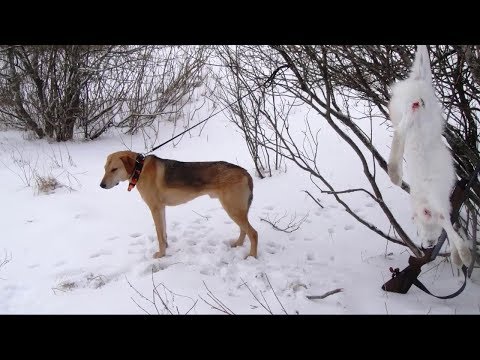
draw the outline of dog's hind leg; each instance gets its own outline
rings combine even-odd
[[[229,216],[240,228],[240,234],[238,240],[231,245],[234,246],[239,246],[243,245],[246,235],[248,235],[250,242],[250,251],[248,256],[257,257],[258,237],[258,232],[250,225],[248,218],[248,208],[249,210],[248,197],[243,199],[241,192],[229,192],[218,197],[223,207]]]
[[[246,232],[240,228],[240,233],[239,237],[231,246],[233,247],[242,246],[244,243],[246,235]]]
[[[168,247],[167,233],[166,230],[167,229],[166,222],[166,210],[164,207],[162,213],[163,215],[161,219],[162,220],[163,236],[163,237],[165,244],[166,247]]]

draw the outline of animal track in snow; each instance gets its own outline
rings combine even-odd
[[[276,243],[272,241],[270,241],[266,243],[266,247],[265,251],[270,254],[275,254],[281,249],[281,245]]]
[[[143,239],[139,239],[135,241],[133,241],[128,245],[131,246],[138,246],[143,245],[145,244],[145,240]]]
[[[130,237],[134,238],[138,238],[138,237],[142,236],[142,233],[134,233],[130,234]]]
[[[348,231],[349,230],[355,229],[354,228],[354,226],[352,225],[347,225],[343,228]]]
[[[214,269],[213,269],[210,267],[206,267],[200,270],[200,272],[201,274],[209,276],[213,276],[215,273]]]
[[[110,251],[106,250],[102,250],[98,252],[91,255],[90,258],[95,258],[106,255],[110,255],[113,253]]]
[[[207,243],[212,246],[216,246],[218,245],[218,241],[211,239],[207,241]]]
[[[206,253],[213,254],[216,252],[216,249],[210,246],[203,246],[201,249],[202,253]]]

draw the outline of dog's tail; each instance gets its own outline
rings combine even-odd
[[[426,45],[418,45],[411,71],[410,78],[417,80],[422,80],[426,81],[431,84],[432,80],[432,76],[429,57],[428,52]]]
[[[247,171],[247,174],[248,186],[250,190],[250,194],[248,200],[248,209],[249,209],[253,200],[253,180],[250,174]]]

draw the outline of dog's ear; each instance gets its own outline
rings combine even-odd
[[[129,175],[133,172],[135,164],[135,160],[127,156],[121,156],[120,158],[124,165],[126,171]]]
[[[428,51],[426,45],[418,45],[413,64],[411,69],[411,73],[410,77],[413,79],[427,81],[430,85],[432,82],[432,76],[429,56]]]

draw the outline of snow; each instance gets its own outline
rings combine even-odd
[[[136,190],[128,192],[126,182],[108,191],[99,187],[106,155],[124,149],[126,144],[135,151],[146,152],[143,135],[128,136],[114,131],[93,142],[73,141],[61,144],[25,139],[21,132],[4,131],[0,133],[0,198],[2,202],[0,213],[0,262],[3,253],[10,261],[0,268],[0,314],[130,314],[155,313],[223,314],[206,303],[220,307],[215,299],[234,314],[282,314],[285,310],[289,314],[468,314],[480,312],[480,273],[475,271],[462,295],[450,300],[434,299],[413,286],[406,295],[383,292],[380,286],[390,278],[389,266],[405,268],[409,254],[407,248],[389,243],[352,218],[331,195],[319,193],[305,172],[288,161],[286,170],[264,179],[254,176],[254,197],[249,218],[259,234],[258,259],[244,258],[249,248],[248,237],[243,248],[230,248],[229,243],[238,237],[239,229],[228,217],[217,200],[205,196],[179,206],[167,208],[167,229],[169,244],[166,258],[152,259],[158,246],[152,216]],[[220,113],[207,122],[200,135],[200,127],[185,135],[176,146],[169,144],[154,153],[158,156],[183,161],[225,160],[240,165],[254,175],[254,166],[238,129]],[[321,118],[310,115],[321,127],[317,164],[323,175],[339,190],[367,185],[358,157]],[[420,279],[433,292],[441,295],[450,293],[461,287],[462,279],[449,263],[440,258],[425,267]],[[390,183],[386,174],[377,166],[376,176],[386,201],[408,233],[414,239],[415,229],[411,221],[408,195]],[[22,181],[21,166],[12,162],[21,157],[42,175],[51,174],[70,188],[62,187],[49,194],[37,193],[33,178],[30,187]],[[365,193],[343,195],[354,211],[388,232],[389,223],[376,204]],[[283,217],[285,223],[294,215],[297,220],[306,217],[299,229],[291,233],[279,232],[262,219]],[[375,144],[387,159],[390,133],[380,119],[373,125]],[[174,131],[172,123],[161,123],[158,143],[170,138]],[[297,109],[291,121],[303,125],[307,109]],[[306,295],[320,295],[339,288],[344,290],[320,300],[308,300]],[[301,190],[307,190],[319,198],[322,209]],[[194,117],[197,121],[208,116],[208,109],[203,109]],[[361,124],[369,134],[369,123]],[[157,284],[157,296],[152,293]]]

